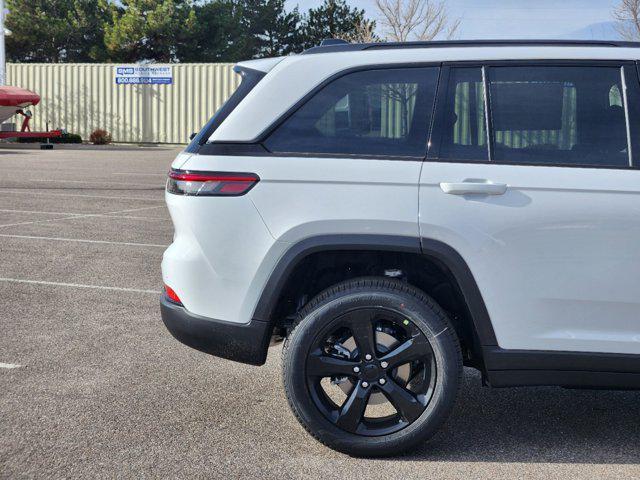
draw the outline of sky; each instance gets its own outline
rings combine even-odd
[[[617,2],[616,0],[447,0],[452,18],[461,18],[461,24],[457,35],[458,39],[541,38],[556,38],[609,39],[616,38],[616,33],[612,25],[611,12]],[[346,0],[350,5],[365,9],[370,17],[376,18],[375,0]],[[287,5],[291,8],[298,4],[302,11],[322,4],[321,0],[287,0]]]

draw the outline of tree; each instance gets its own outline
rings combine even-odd
[[[177,45],[184,42],[193,37],[196,24],[196,16],[192,0],[122,0],[119,5],[111,3],[111,22],[105,26],[105,44],[110,55],[114,61],[131,62],[150,60],[161,62],[170,62],[177,61]]]
[[[306,15],[302,18],[301,35],[301,45],[304,49],[319,45],[322,40],[330,38],[342,38],[347,39],[358,38],[359,28],[361,34],[364,25],[364,29],[372,32],[375,27],[375,22],[370,21],[365,18],[365,12],[363,9],[351,8],[346,4],[345,0],[324,0],[323,4],[314,9],[310,9]]]
[[[104,23],[108,18],[109,11],[107,0],[7,0],[9,12],[6,21],[6,27],[12,31],[12,35],[6,37],[7,56],[11,61],[55,63],[60,62],[82,62],[105,61],[106,54],[102,40]]]
[[[237,61],[243,39],[240,12],[232,0],[216,0],[216,1],[195,5],[194,10],[195,18],[194,25],[189,34],[183,36],[180,41],[176,42],[176,57],[183,62],[232,62]]]
[[[376,22],[365,19],[363,19],[355,24],[353,32],[347,32],[343,34],[339,34],[337,38],[345,40],[351,43],[370,43],[379,42],[380,39],[375,32]]]
[[[290,12],[285,11],[285,0],[239,0],[237,4],[242,27],[243,39],[241,51],[246,57],[257,57],[285,55],[295,51],[299,42],[299,32],[300,16],[297,8]]]
[[[640,40],[640,0],[622,0],[616,7],[613,12],[613,15],[616,21],[616,29],[624,40],[635,41]]]
[[[414,40],[431,41],[441,34],[446,34],[447,38],[452,38],[459,27],[460,19],[450,20],[445,0],[376,0],[376,4],[381,16],[381,23],[388,40],[402,42]]]

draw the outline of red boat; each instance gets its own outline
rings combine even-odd
[[[0,86],[0,123],[10,118],[14,115],[21,113],[25,118],[30,118],[30,113],[24,110],[29,107],[37,105],[40,101],[40,96],[37,94],[28,90],[17,87],[9,86]],[[62,133],[61,129],[48,132],[34,132],[28,131],[28,121],[24,121],[22,131],[0,131],[0,138],[33,137],[45,138],[59,137]]]

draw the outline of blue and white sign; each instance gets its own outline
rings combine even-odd
[[[173,79],[171,66],[114,66],[115,84],[172,84]]]

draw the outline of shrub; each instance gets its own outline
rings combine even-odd
[[[95,129],[90,135],[90,142],[96,145],[104,145],[108,144],[112,142],[112,138],[110,134],[106,130],[100,129]]]
[[[82,139],[80,135],[76,134],[68,133],[64,133],[59,137],[50,138],[49,141],[50,143],[59,144],[78,144],[82,143]],[[47,143],[47,138],[39,137],[33,137],[29,138],[18,138],[18,143]]]

